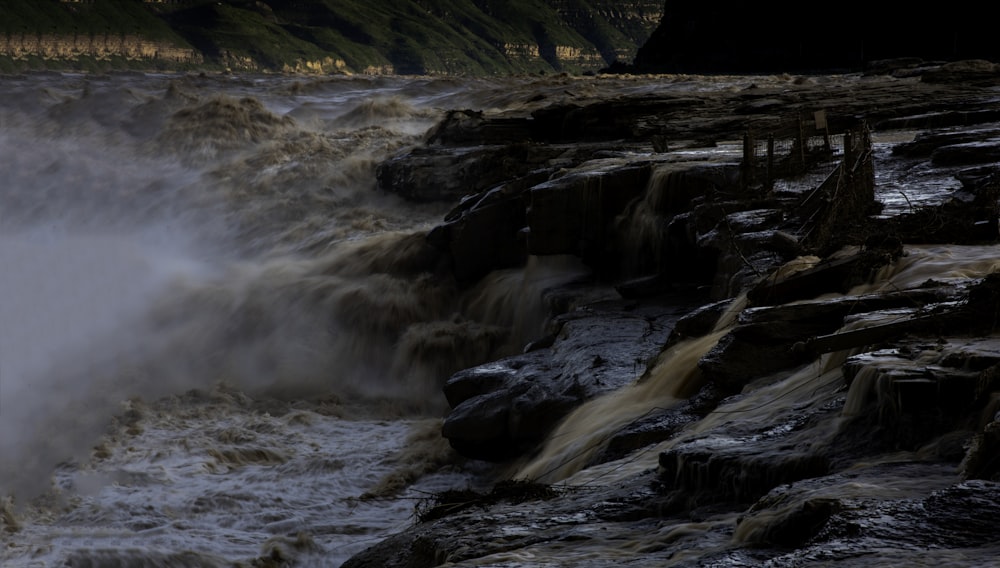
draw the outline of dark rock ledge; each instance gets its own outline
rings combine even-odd
[[[851,293],[909,254],[910,243],[996,244],[1000,170],[993,151],[999,108],[990,80],[951,83],[939,72],[933,81],[889,76],[809,78],[774,87],[550,105],[527,116],[494,118],[470,111],[452,112],[422,147],[386,162],[379,168],[382,188],[415,199],[462,199],[427,241],[449,255],[456,279],[470,285],[492,270],[522,265],[530,255],[576,255],[592,269],[592,290],[550,290],[550,305],[603,290],[596,302],[577,301],[550,322],[549,335],[529,345],[523,353],[459,372],[446,382],[445,394],[452,409],[442,431],[457,451],[477,460],[504,462],[533,452],[562,417],[591,397],[633,383],[664,348],[711,331],[736,296],[747,301],[726,335],[698,361],[699,381],[681,404],[647,414],[613,434],[589,464],[638,458],[655,443],[672,440],[654,467],[605,485],[551,486],[543,493],[484,493],[481,508],[437,506],[435,515],[353,557],[345,566],[433,566],[511,551],[597,546],[607,538],[648,542],[630,566],[659,566],[682,550],[702,550],[702,556],[680,565],[787,565],[879,555],[885,546],[964,548],[971,562],[990,557],[992,519],[1000,505],[999,340],[994,336],[1000,311],[1000,277],[927,281],[913,288]],[[916,169],[926,178],[953,180],[954,192],[904,212],[880,213],[882,186],[917,184]],[[823,366],[809,392],[766,395],[788,378]],[[770,133],[779,149],[770,159],[745,151],[739,140],[767,140]],[[683,433],[719,409],[734,415],[696,435]],[[808,269],[788,274],[778,268],[806,255],[816,256]],[[650,541],[665,526],[696,535]],[[908,486],[893,499],[867,486]],[[765,424],[743,409],[772,405]],[[826,111],[828,130],[816,129],[819,110]],[[589,559],[577,565],[600,566],[610,561]]]

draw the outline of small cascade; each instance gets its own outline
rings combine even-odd
[[[878,292],[893,289],[905,289],[917,287],[929,281],[946,282],[980,278],[1000,270],[1000,246],[938,245],[912,245],[906,247],[907,253],[897,262],[882,269],[877,276],[873,285],[862,285],[849,293],[854,294],[870,291]]]
[[[577,257],[568,255],[529,256],[526,265],[522,268],[495,270],[462,295],[462,311],[474,320],[501,326],[511,331],[505,350],[508,354],[521,351],[526,344],[546,335],[545,324],[551,316],[573,309],[571,305],[546,305],[546,301],[558,301],[554,298],[546,299],[546,292],[585,278],[591,272]]]
[[[681,343],[664,352],[646,378],[635,385],[621,389],[582,406],[566,417],[553,433],[539,455],[518,470],[514,478],[550,483],[563,480],[584,468],[613,433],[651,411],[671,408],[679,402],[681,393],[690,392],[692,383],[698,380],[697,362],[718,340],[724,332],[718,333]]]
[[[657,455],[665,485],[694,495],[708,491],[718,498],[752,501],[779,484],[825,474],[833,467],[828,457],[834,445],[846,443],[848,430],[859,415],[871,416],[872,409],[886,424],[901,419],[901,404],[913,406],[900,385],[919,387],[918,383],[899,382],[899,377],[863,363],[874,355],[858,355],[855,348],[824,354],[797,370],[749,378],[739,394],[723,401],[705,416],[690,422],[669,440],[633,456],[599,466],[588,463],[617,431],[656,409],[676,407],[700,388],[703,380],[697,364],[728,332],[744,305],[737,302],[719,324],[720,331],[675,346],[665,352],[639,383],[586,404],[564,419],[537,456],[517,470],[516,477],[551,482],[563,480],[573,484],[606,483],[633,475],[655,464],[652,456]],[[883,270],[872,283],[855,287],[848,296],[914,288],[931,279],[963,281],[982,277],[998,268],[992,248],[970,247],[915,247],[894,265]],[[910,317],[904,312],[885,310],[851,316],[836,333],[845,334]],[[910,368],[925,370],[943,356],[938,348],[910,355]],[[814,264],[817,259],[801,259],[781,269],[792,273]],[[828,511],[821,502],[816,503],[820,511]],[[831,295],[818,302],[837,300]]]
[[[624,277],[633,278],[657,275],[669,275],[678,280],[696,280],[698,275],[678,276],[675,268],[680,264],[695,269],[691,231],[686,225],[685,218],[674,216],[689,209],[690,200],[706,189],[707,183],[691,176],[688,169],[669,164],[662,164],[653,168],[645,189],[641,196],[632,201],[614,221],[614,237],[618,242],[615,249],[623,252],[619,269]]]
[[[688,499],[707,490],[712,499],[725,498],[747,503],[788,482],[828,475],[833,467],[843,468],[853,458],[903,450],[916,452],[900,454],[889,460],[960,460],[963,450],[957,441],[968,437],[974,409],[986,403],[976,400],[976,385],[984,385],[984,374],[948,364],[949,355],[959,362],[974,357],[996,358],[990,351],[977,352],[976,342],[951,346],[927,342],[922,350],[918,339],[911,353],[849,350],[828,353],[796,372],[758,379],[748,384],[732,402],[723,401],[715,410],[660,447],[661,480]],[[924,284],[926,278],[963,280],[980,278],[992,272],[996,266],[990,251],[977,247],[962,250],[949,247],[914,251],[883,274],[884,279],[851,291],[860,295],[874,290],[905,289]],[[737,532],[737,541],[799,546],[838,509],[840,501],[815,495],[797,498],[779,506],[763,501],[754,507],[763,510]],[[847,334],[909,317],[895,309],[851,318],[837,333]],[[927,379],[934,375],[942,377],[937,384]],[[845,495],[835,489],[829,495]]]

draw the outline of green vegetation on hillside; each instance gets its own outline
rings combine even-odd
[[[49,35],[100,34],[139,35],[148,39],[174,42],[179,45],[187,45],[182,37],[175,33],[146,3],[135,0],[94,0],[90,2],[63,2],[59,0],[0,0],[0,34],[8,36],[18,34]]]
[[[581,72],[607,66],[621,53],[633,53],[653,30],[640,18],[611,20],[601,14],[622,13],[611,0],[220,0],[186,0],[162,3],[139,0],[91,0],[77,3],[57,0],[0,0],[0,48],[13,37],[103,35],[135,36],[199,51],[206,67],[275,70],[310,68],[326,71],[480,75],[560,71]],[[652,10],[663,2],[647,0]]]

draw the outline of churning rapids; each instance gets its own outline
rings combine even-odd
[[[467,290],[440,274],[410,268],[423,265],[424,235],[454,204],[416,205],[376,190],[375,167],[383,159],[415,143],[451,109],[517,110],[540,93],[574,89],[609,95],[659,89],[738,88],[724,81],[663,83],[651,78],[509,79],[218,77],[127,74],[104,77],[44,74],[0,81],[0,397],[0,564],[7,566],[334,566],[415,521],[414,504],[438,491],[492,485],[494,472],[484,464],[458,459],[439,432],[446,407],[440,385],[451,373],[519,351],[543,332],[541,292],[579,277],[583,267],[567,258],[533,258],[524,269],[494,273]],[[533,462],[522,464],[517,477],[595,487],[656,466],[656,450],[588,469],[584,448],[597,447],[601,437],[657,407],[674,405],[697,361],[719,333],[665,351],[643,383],[590,403],[566,419]],[[702,523],[665,524],[644,543],[591,535],[585,545],[553,544],[481,558],[466,565],[527,566],[609,562],[659,546],[691,548],[676,558],[691,563],[697,550],[723,550],[766,521],[744,523],[733,538],[733,516],[707,516]],[[663,447],[682,444],[729,425],[735,441],[753,420],[767,423],[780,408],[830,404],[843,397],[833,363],[825,359],[709,415]],[[929,278],[984,275],[996,269],[994,250],[926,250],[885,275],[883,286],[907,287]],[[948,486],[957,476],[940,468],[902,479],[872,475],[859,482],[848,476],[810,490],[813,497],[839,491],[858,499],[892,493],[900,499]],[[920,557],[912,545],[903,553],[884,546],[872,565],[902,554],[908,564]],[[835,430],[838,418],[830,417],[806,436]],[[966,559],[975,565],[984,558],[977,551]],[[827,443],[819,436],[796,444]]]
[[[576,266],[539,266],[499,276],[462,295],[444,279],[406,272],[407,257],[420,257],[423,229],[440,220],[450,205],[420,207],[376,192],[374,173],[378,161],[418,140],[451,108],[504,109],[528,99],[539,88],[560,91],[561,84],[374,78],[295,79],[133,75],[102,77],[53,74],[3,78],[0,112],[0,369],[0,488],[3,494],[3,566],[112,565],[228,566],[281,557],[306,565],[334,565],[413,520],[414,500],[445,488],[474,484],[475,473],[458,468],[440,430],[442,376],[518,349],[540,326],[536,298],[544,287],[579,274]]]

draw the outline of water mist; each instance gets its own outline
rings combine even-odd
[[[178,194],[192,179],[191,173],[167,162],[154,163],[109,139],[81,132],[76,140],[57,139],[10,129],[0,136],[0,167],[9,177],[2,191],[3,206],[0,217],[0,398],[0,492],[29,497],[46,488],[49,473],[58,461],[86,456],[123,397],[165,392],[165,384],[137,384],[124,366],[127,357],[142,347],[143,338],[134,335],[136,323],[150,302],[176,279],[196,277],[208,271],[188,220],[174,214]]]

